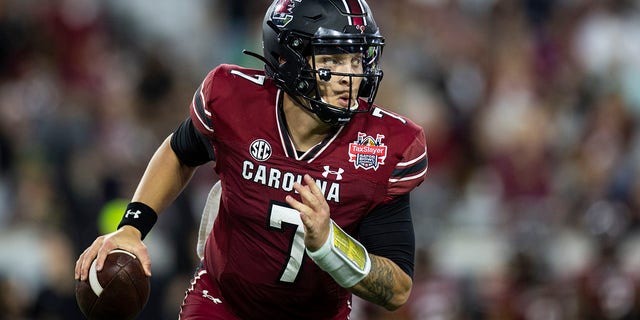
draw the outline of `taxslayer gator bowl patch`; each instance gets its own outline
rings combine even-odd
[[[367,170],[372,169],[377,170],[380,165],[383,165],[387,155],[387,147],[382,142],[385,136],[377,133],[375,140],[372,136],[369,136],[365,133],[358,132],[357,140],[354,142],[349,144],[349,162],[353,162],[356,169],[361,168]]]

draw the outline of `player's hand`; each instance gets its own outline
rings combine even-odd
[[[100,271],[102,268],[107,255],[114,249],[121,249],[133,253],[140,261],[144,269],[147,276],[151,277],[151,264],[146,247],[142,241],[140,231],[131,226],[124,226],[116,231],[99,237],[81,254],[76,262],[74,277],[83,281],[87,279],[89,269],[95,257],[96,261],[96,270]]]
[[[311,251],[316,251],[324,244],[328,237],[330,232],[330,211],[329,206],[322,192],[318,187],[312,177],[305,173],[303,180],[304,184],[294,183],[293,188],[300,194],[302,202],[298,201],[291,196],[287,196],[285,200],[292,207],[300,212],[300,216],[305,229],[305,246]]]

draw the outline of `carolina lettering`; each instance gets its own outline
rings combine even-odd
[[[266,186],[271,188],[278,189],[288,192],[294,191],[293,186],[294,182],[302,183],[303,176],[299,174],[295,174],[290,172],[284,172],[279,169],[266,166],[261,164],[257,165],[250,161],[244,160],[242,168],[242,177],[246,180]],[[316,179],[316,183],[324,195],[327,201],[340,202],[340,184],[335,182],[329,182],[324,180]]]

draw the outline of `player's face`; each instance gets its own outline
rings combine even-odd
[[[317,74],[317,79],[318,89],[322,98],[326,103],[343,108],[354,107],[356,106],[358,90],[363,79],[359,76],[351,77],[344,75],[333,74],[335,73],[358,74],[363,74],[363,61],[361,53],[345,53],[343,54],[327,54],[315,55],[315,68],[320,71],[327,70],[332,73],[329,79],[323,78],[321,74]]]

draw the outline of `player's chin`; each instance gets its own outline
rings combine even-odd
[[[352,105],[352,101],[350,99],[346,98],[338,98],[335,103],[334,105],[335,105],[341,108],[345,109],[349,108],[350,105]]]

